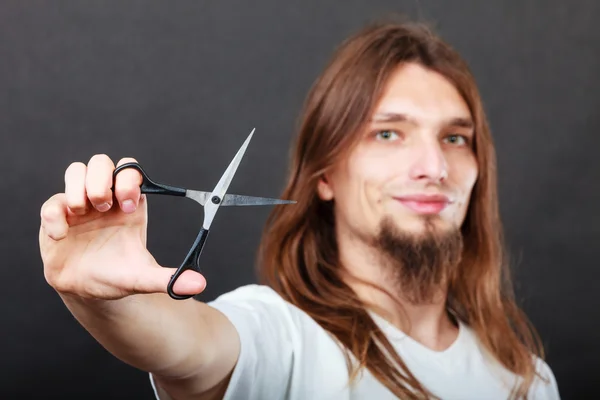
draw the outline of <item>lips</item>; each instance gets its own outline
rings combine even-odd
[[[438,194],[416,194],[406,196],[394,197],[394,199],[415,212],[421,214],[436,214],[440,212],[451,203],[450,199],[446,196]]]

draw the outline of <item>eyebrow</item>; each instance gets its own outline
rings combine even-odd
[[[405,114],[399,113],[378,113],[372,118],[370,122],[408,122],[417,125],[418,123],[415,119]],[[474,129],[474,124],[471,118],[457,117],[443,121],[443,125],[446,126],[460,127],[470,129]]]

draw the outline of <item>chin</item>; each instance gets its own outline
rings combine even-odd
[[[448,232],[456,229],[456,225],[452,221],[448,221],[438,214],[423,214],[414,216],[400,218],[403,220],[397,222],[396,225],[399,230],[406,233],[419,234],[431,233],[435,232],[440,233]]]

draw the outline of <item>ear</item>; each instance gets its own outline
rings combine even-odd
[[[334,195],[333,190],[327,176],[323,175],[319,180],[317,185],[317,189],[319,197],[323,200],[325,201],[329,201],[333,199]]]

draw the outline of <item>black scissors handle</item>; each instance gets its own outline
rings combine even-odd
[[[148,194],[158,194],[185,197],[187,190],[183,188],[157,183],[151,180],[139,163],[131,162],[120,165],[113,171],[113,190],[114,188],[114,182],[118,173],[127,168],[133,168],[140,172],[143,178],[141,186],[141,193]]]
[[[201,254],[206,240],[210,231],[202,226],[191,248],[183,262],[173,275],[172,275],[166,291],[172,299],[179,300],[184,300],[193,297],[193,295],[178,295],[173,290],[176,281],[183,272],[191,269],[201,274],[199,263]]]
[[[178,295],[172,290],[176,281],[183,272],[190,269],[200,273],[199,261],[209,230],[202,227],[194,243],[183,262],[172,276],[168,285],[167,290],[170,297],[176,300],[181,300],[193,297],[193,295]],[[138,163],[134,162],[130,162],[119,166],[113,171],[113,182],[115,181],[117,174],[125,169],[130,168],[136,169],[143,176],[142,184],[140,185],[141,193],[148,194],[158,194],[185,197],[187,190],[183,188],[157,183],[150,179],[148,175]]]

